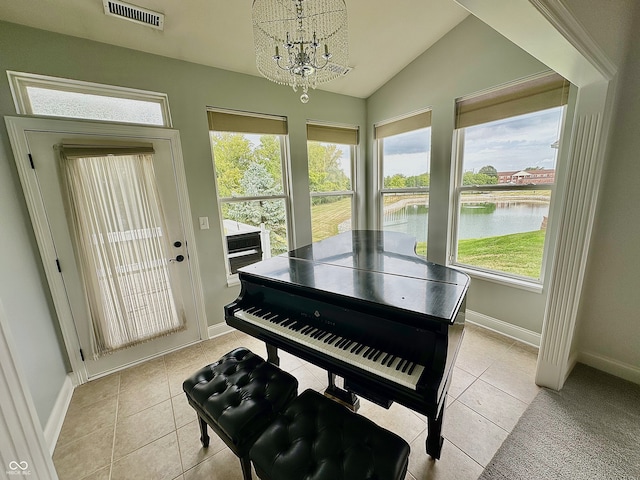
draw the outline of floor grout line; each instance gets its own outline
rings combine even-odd
[[[175,352],[172,352],[172,364],[168,365],[166,356],[162,356],[162,370],[166,386],[169,392],[169,399],[171,410],[173,430],[160,437],[163,438],[171,433],[175,436],[180,462],[180,474],[176,476],[179,479],[184,479],[185,474],[224,451],[224,448],[212,456],[206,456],[186,470],[182,451],[178,434],[178,429],[176,417],[177,413],[174,404],[173,399],[179,397],[179,393],[174,394],[171,390],[171,377],[176,377],[176,373],[182,370],[189,371],[188,362],[196,364],[198,359],[207,362],[211,357],[213,352],[222,346],[227,346],[231,349],[247,341],[243,336],[235,335],[235,332],[231,332],[231,336],[225,335],[217,338],[218,342],[207,339],[206,348],[204,342],[195,349],[196,356],[194,354],[193,345],[188,347],[189,351],[189,355],[195,357],[193,360],[188,357],[182,357]],[[460,400],[460,399],[472,386],[477,384],[478,380],[507,395],[513,399],[526,405],[531,402],[526,402],[501,388],[482,378],[487,371],[499,362],[509,358],[509,351],[518,343],[514,341],[507,345],[504,345],[505,349],[498,358],[492,358],[488,366],[478,375],[467,370],[463,366],[457,365],[455,366],[473,377],[473,381],[463,389],[459,393],[446,408],[448,409],[457,402],[462,406],[468,408],[473,412],[508,434],[510,431],[492,421],[491,419]],[[118,374],[118,381],[116,387],[116,409],[114,417],[113,432],[113,439],[111,443],[111,460],[108,466],[109,469],[108,480],[114,480],[115,447],[118,433],[118,422],[122,413],[121,397],[122,377]],[[469,337],[474,336],[478,336],[478,341],[473,341],[473,346],[470,347],[476,356],[478,348],[481,353],[484,346],[485,350],[492,347],[490,342],[483,342],[483,335],[478,328],[468,334]],[[400,431],[405,431],[405,434],[414,438],[404,438],[410,444],[416,441],[426,430],[425,425],[417,435],[408,433],[414,431],[415,425]],[[306,367],[303,361],[299,366],[305,367],[305,368],[298,371],[302,374],[304,371],[308,380],[312,378],[318,380],[318,372],[314,369]],[[484,467],[459,446],[445,436],[446,441],[460,451],[477,466]],[[163,400],[131,414],[134,415],[157,405],[167,400]],[[141,448],[145,447],[152,442],[148,442],[125,455],[123,458],[134,453]],[[411,479],[417,479],[416,474],[419,474],[408,470]],[[424,421],[415,412],[411,412],[414,416],[416,421]],[[187,366],[183,367],[176,367],[180,361],[184,361]],[[524,366],[518,369],[525,375]],[[144,395],[144,389],[141,389],[139,394]],[[379,415],[385,415],[385,412],[380,412]],[[98,400],[94,401],[89,404],[95,404]],[[487,338],[495,339],[492,335]],[[174,374],[169,374],[171,369]],[[372,421],[377,421],[373,417]],[[89,475],[96,474],[94,472]]]

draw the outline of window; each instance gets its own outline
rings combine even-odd
[[[415,237],[417,242],[416,253],[426,258],[429,203],[431,129],[431,111],[426,111],[403,118],[375,125],[374,129],[377,142],[379,163],[378,187],[380,194],[379,221],[382,229],[406,233]]]
[[[307,140],[309,183],[311,202],[312,238],[314,242],[352,229],[354,222],[353,214],[355,197],[354,190],[354,169],[355,147],[358,143],[358,128],[342,127],[314,124],[307,124]]]
[[[556,161],[568,92],[568,83],[557,74],[539,77],[495,91],[463,99],[457,101],[456,129],[457,141],[456,214],[451,256],[454,264],[483,272],[541,283],[543,274],[543,258],[551,201],[555,183]]]
[[[171,127],[167,95],[159,93],[40,75],[9,71],[8,74],[17,113],[22,114],[61,117]]]
[[[228,111],[208,110],[208,116],[217,188],[227,260],[228,275],[237,274],[237,268],[289,251],[288,230],[289,197],[288,190],[288,164],[286,152],[287,123],[286,118]]]

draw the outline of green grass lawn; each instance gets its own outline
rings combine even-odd
[[[312,205],[311,211],[312,219],[312,238],[314,242],[338,234],[338,225],[351,217],[351,197],[344,197],[337,201],[316,205]]]
[[[536,279],[540,278],[545,232],[544,230],[479,239],[460,240],[458,246],[458,263],[504,272]],[[337,225],[351,217],[351,198],[343,198],[335,202],[312,206],[313,242],[338,234]],[[419,242],[416,246],[416,254],[426,257],[426,242]]]
[[[545,234],[544,230],[477,239],[460,240],[458,244],[458,262],[479,267],[528,277],[536,279],[540,278],[543,251]]]

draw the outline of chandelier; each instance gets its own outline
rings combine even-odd
[[[309,101],[308,89],[342,76],[347,69],[348,59],[347,24],[346,4],[344,0],[253,0],[253,27],[257,69],[264,77],[276,83],[291,86],[296,93],[300,87],[303,92],[300,99],[304,104]]]

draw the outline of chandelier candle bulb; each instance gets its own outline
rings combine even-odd
[[[300,87],[304,91],[301,100],[304,104],[309,100],[308,89],[340,77],[348,67],[347,15],[345,0],[254,0],[252,10],[257,70],[266,78],[276,83],[291,86],[295,92]],[[279,55],[279,45],[284,46],[289,53],[284,58]],[[319,45],[324,45],[324,53],[318,52]]]

